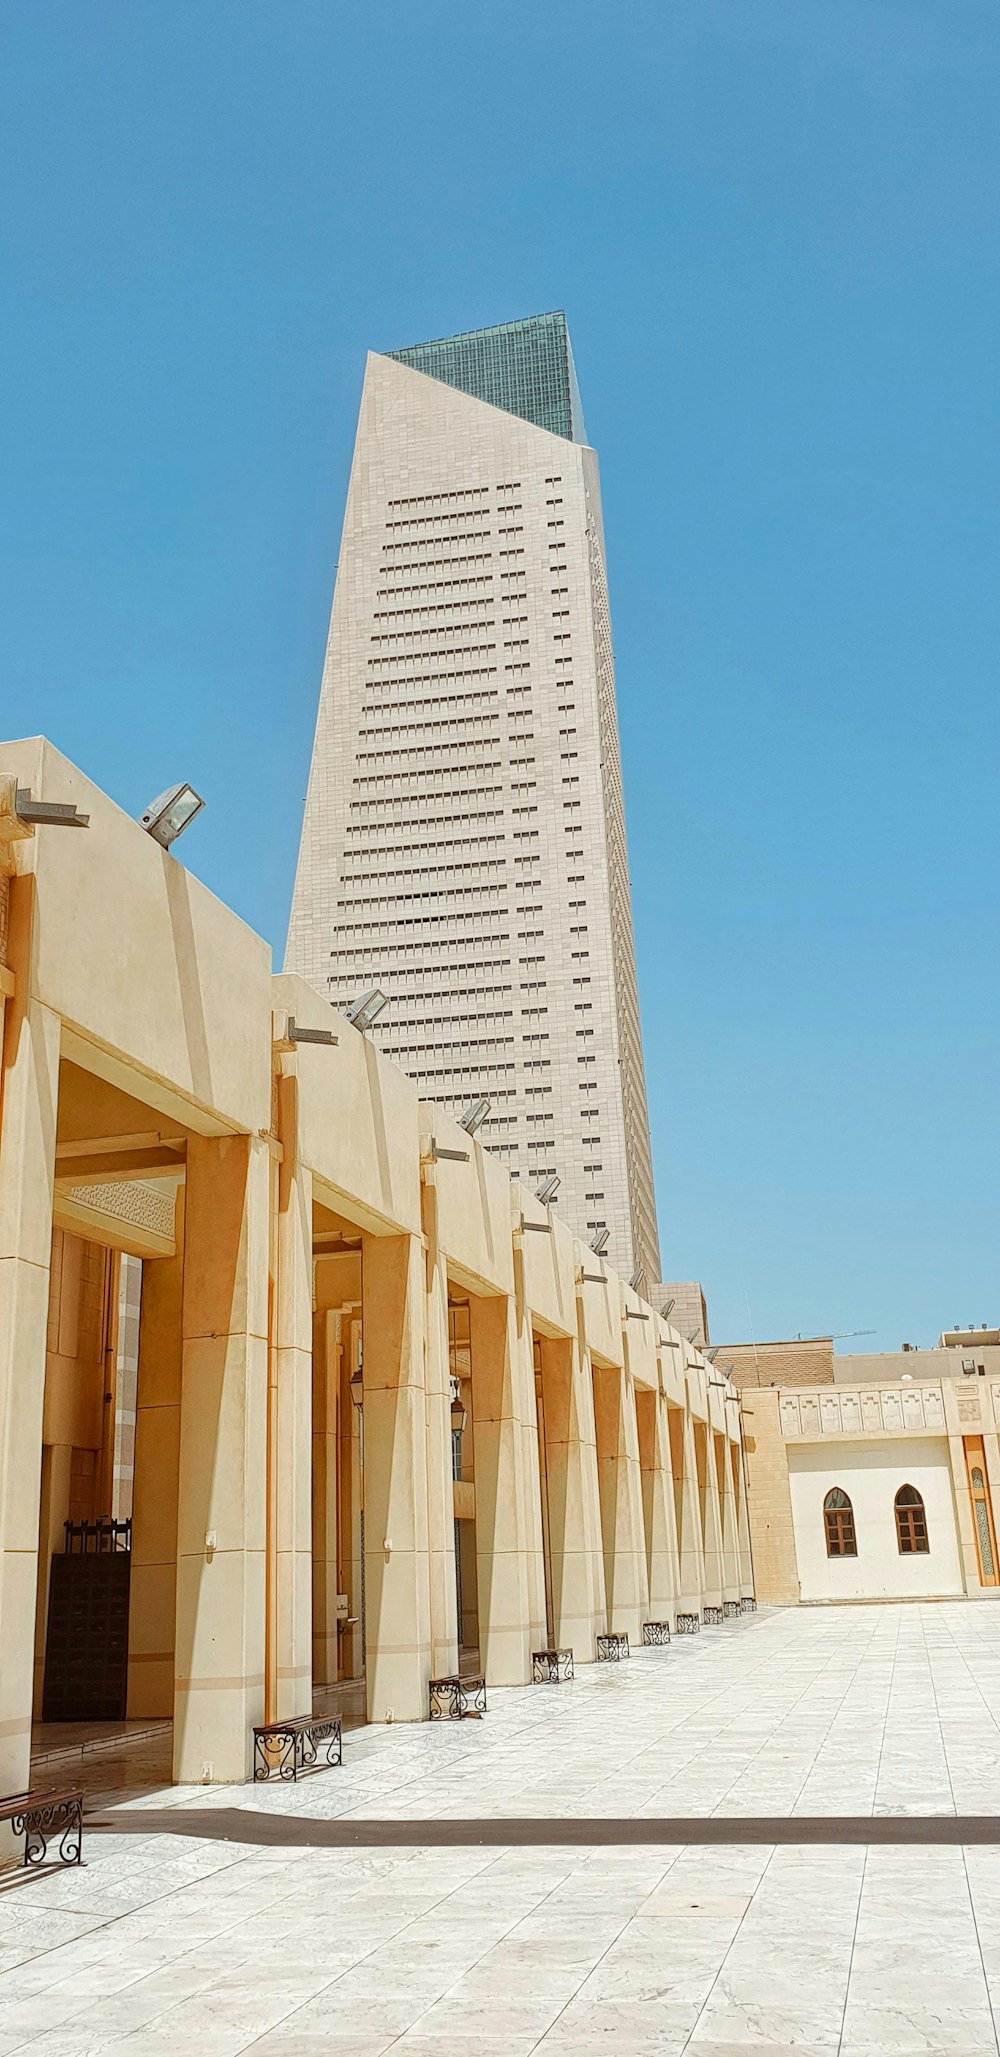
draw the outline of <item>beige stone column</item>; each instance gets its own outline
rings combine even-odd
[[[678,1536],[679,1583],[677,1613],[701,1614],[704,1579],[704,1565],[699,1494],[693,1418],[688,1407],[681,1409],[669,1407],[668,1419]]]
[[[519,1326],[515,1299],[507,1296],[471,1297],[470,1319],[480,1652],[487,1684],[525,1684],[531,1677],[531,1651],[544,1641],[544,1581],[537,1457],[533,1454],[534,1480],[527,1476],[526,1452],[536,1428],[533,1361],[529,1333]]]
[[[336,1684],[339,1673],[337,1616],[338,1570],[338,1441],[340,1421],[340,1316],[323,1308],[313,1319],[312,1483],[312,1660],[314,1684],[326,1686]]]
[[[129,1631],[128,1714],[130,1718],[171,1716],[174,1710],[177,1543],[183,1341],[183,1188],[178,1196],[176,1221],[177,1256],[143,1262],[140,1309]]]
[[[183,1302],[183,1345],[178,1520],[174,1777],[181,1783],[243,1781],[252,1762],[252,1726],[264,1717],[268,1273],[270,1157],[266,1142],[246,1136],[191,1140],[188,1145]]]
[[[648,1588],[642,1506],[642,1492],[633,1385],[624,1368],[595,1366],[593,1372],[596,1438],[608,1630],[628,1635],[630,1643],[641,1644],[641,1625],[648,1615]]]
[[[702,1607],[722,1608],[723,1601],[722,1530],[714,1435],[710,1424],[697,1421],[694,1425],[703,1544],[703,1578]]]
[[[739,1602],[741,1595],[741,1573],[739,1555],[738,1521],[731,1456],[733,1449],[725,1433],[717,1439],[716,1452],[717,1469],[720,1475],[722,1522],[723,1595],[725,1602]]]
[[[741,1415],[746,1462],[744,1506],[752,1542],[754,1593],[758,1601],[781,1604],[800,1600],[800,1590],[786,1446],[780,1418],[780,1391],[776,1388],[758,1388],[745,1395]]]
[[[40,1504],[41,1452],[53,1198],[60,1027],[58,1016],[28,998],[31,879],[14,881],[11,892],[9,955],[18,985],[6,1008],[0,1105],[0,1792],[16,1792],[27,1784],[29,1765]]]
[[[78,1237],[54,1230],[51,1244],[44,1404],[43,1408],[39,1537],[35,1618],[35,1649],[33,1718],[41,1720],[47,1638],[48,1602],[52,1557],[64,1549],[65,1523],[71,1513],[73,1452],[75,1440],[82,1446],[101,1432],[97,1425],[104,1410],[98,1404],[85,1433],[74,1434],[80,1427],[80,1409],[72,1404],[76,1396],[84,1245]]]
[[[282,1148],[277,1181],[277,1276],[274,1342],[277,1384],[275,1471],[276,1557],[276,1714],[278,1718],[312,1712],[312,1174],[298,1161],[297,1078],[291,1069],[278,1079],[278,1131]]]
[[[583,1359],[577,1339],[542,1339],[540,1343],[545,1451],[548,1493],[553,1632],[556,1647],[573,1649],[576,1662],[593,1660],[595,1634],[604,1627],[606,1604],[593,1402],[589,1358]]]
[[[423,1165],[422,1212],[426,1244],[426,1340],[425,1411],[430,1642],[430,1676],[440,1677],[456,1670],[458,1662],[457,1588],[450,1406],[450,1369],[448,1323],[448,1285],[446,1264],[438,1243],[436,1166]]]
[[[739,1444],[735,1446],[734,1480],[737,1504],[738,1532],[741,1598],[754,1598],[756,1593],[751,1534],[747,1501],[746,1462],[743,1441],[743,1424],[741,1411]]]
[[[416,1720],[426,1717],[431,1670],[426,1461],[424,1254],[419,1237],[407,1235],[377,1237],[363,1236],[362,1288],[364,1409],[363,1418],[367,1704],[369,1720]]]
[[[646,1539],[648,1582],[648,1619],[674,1625],[680,1586],[676,1516],[671,1465],[667,1401],[662,1391],[636,1390],[636,1408],[642,1481],[644,1526]]]
[[[43,1445],[41,1451],[40,1510],[35,1619],[34,1673],[32,1705],[33,1720],[40,1721],[42,1714],[47,1636],[48,1605],[52,1558],[64,1549],[65,1523],[69,1516],[72,1488],[72,1447],[65,1444]]]
[[[344,1309],[340,1318],[340,1433],[338,1466],[340,1562],[349,1609],[348,1622],[340,1639],[339,1657],[341,1676],[356,1680],[366,1676],[363,1627],[364,1599],[364,1480],[362,1410],[355,1403],[351,1377],[361,1362],[361,1324],[359,1300],[358,1311]]]

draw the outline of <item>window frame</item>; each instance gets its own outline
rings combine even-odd
[[[830,1488],[824,1497],[823,1506],[824,1535],[828,1559],[853,1557],[858,1558],[857,1538],[853,1506],[850,1496],[839,1485]]]
[[[900,1556],[925,1555],[930,1553],[928,1525],[925,1502],[918,1489],[906,1481],[896,1492],[893,1503],[898,1552]],[[913,1496],[904,1501],[903,1494]]]

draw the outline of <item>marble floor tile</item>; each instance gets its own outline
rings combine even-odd
[[[999,2055],[990,2001],[1000,2014],[1000,1847],[614,1843],[361,1847],[214,1840],[209,1817],[219,1809],[310,1823],[504,1818],[579,1823],[715,1816],[737,1829],[744,1818],[1000,1812],[1000,1607],[955,1604],[767,1610],[621,1667],[584,1666],[559,1695],[527,1687],[492,1692],[486,1722],[349,1731],[341,1770],[287,1789],[169,1789],[146,1746],[131,1789],[128,1749],[109,1751],[98,1782],[105,1819],[117,1803],[131,1822],[154,1802],[192,1827],[206,1813],[205,1835],[86,1835],[84,1867],[17,1884],[0,1875],[0,2057],[238,2057],[382,2057],[386,2051],[608,2057],[743,2057],[753,2048],[781,2057],[903,2057],[936,2051]]]

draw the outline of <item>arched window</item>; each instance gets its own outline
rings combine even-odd
[[[900,1554],[919,1554],[928,1553],[929,1547],[925,1509],[923,1500],[917,1489],[907,1484],[900,1488],[895,1497],[895,1513],[898,1547]]]
[[[857,1548],[852,1503],[847,1494],[838,1486],[828,1492],[824,1501],[824,1519],[827,1553],[829,1557],[857,1556]]]

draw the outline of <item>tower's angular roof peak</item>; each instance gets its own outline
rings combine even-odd
[[[565,313],[555,311],[389,351],[383,354],[437,380],[569,440],[584,442],[586,438]]]

